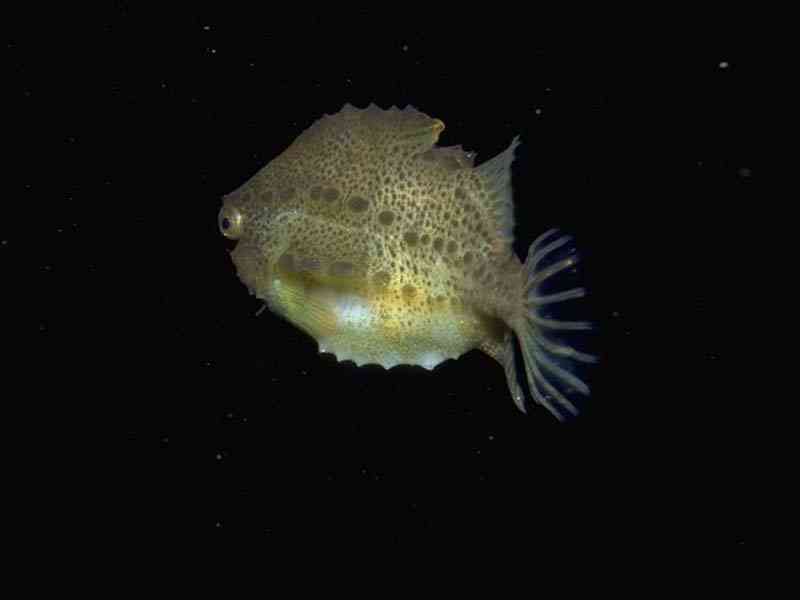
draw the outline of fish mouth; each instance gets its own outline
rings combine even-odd
[[[263,293],[273,271],[267,259],[259,249],[255,245],[245,242],[240,242],[235,244],[235,248],[230,253],[230,257],[233,263],[240,281],[249,289],[251,293],[260,297]]]
[[[222,236],[225,249],[230,253],[233,252],[239,243],[239,241],[232,239]]]

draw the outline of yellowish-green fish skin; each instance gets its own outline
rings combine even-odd
[[[321,351],[333,353],[338,359],[390,368],[401,363],[429,368],[478,347],[501,363],[505,370],[513,399],[522,410],[526,410],[514,363],[513,339],[519,340],[533,397],[560,418],[575,407],[542,375],[548,364],[538,359],[545,339],[542,324],[536,324],[535,284],[547,274],[519,261],[512,249],[513,210],[510,167],[517,139],[500,155],[475,168],[472,154],[456,148],[435,145],[445,124],[413,108],[383,110],[373,104],[362,110],[346,104],[338,113],[318,119],[286,149],[237,190],[224,197],[218,221],[222,234],[239,242],[231,255],[241,281],[273,311],[314,337]],[[571,349],[562,346],[561,357]]]

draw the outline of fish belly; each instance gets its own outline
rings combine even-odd
[[[464,310],[454,310],[451,306],[423,307],[424,300],[418,298],[416,307],[403,300],[387,300],[393,295],[389,292],[378,298],[354,291],[332,290],[318,287],[301,289],[288,281],[277,281],[271,295],[271,308],[305,331],[318,341],[320,352],[333,353],[339,361],[353,361],[357,365],[376,364],[389,368],[402,364],[417,365],[429,370],[446,360],[457,357],[478,346],[481,340],[480,321]]]

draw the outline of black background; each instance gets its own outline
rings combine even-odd
[[[156,539],[178,533],[278,546],[290,543],[392,545],[430,541],[540,544],[548,541],[744,544],[750,524],[745,500],[748,442],[741,425],[743,409],[727,375],[734,348],[725,292],[735,267],[726,254],[758,173],[753,167],[755,116],[751,108],[758,69],[746,43],[712,35],[654,40],[645,27],[636,37],[547,35],[514,12],[476,18],[381,12],[236,14],[150,11],[117,2],[105,11],[68,15],[45,28],[32,20],[9,34],[7,49],[14,77],[9,94],[27,124],[11,174],[21,218],[4,220],[1,251],[12,262],[35,258],[39,288],[35,301],[40,351],[60,367],[51,375],[88,410],[95,430],[116,430],[126,458],[97,476],[122,476],[126,506],[114,519],[146,528]],[[413,106],[447,123],[440,144],[463,144],[483,161],[503,150],[517,133],[523,140],[513,167],[517,224],[515,249],[522,257],[535,236],[554,225],[574,235],[583,260],[603,360],[592,376],[593,396],[578,419],[562,425],[537,406],[524,415],[513,406],[500,367],[477,351],[435,369],[355,367],[318,354],[315,341],[267,312],[254,316],[260,305],[237,279],[215,221],[221,197],[244,182],[322,114],[337,112],[344,103]]]

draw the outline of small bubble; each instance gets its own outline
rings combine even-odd
[[[721,61],[718,66],[722,69],[726,69],[730,66],[729,62],[725,61]]]
[[[749,168],[743,167],[737,170],[740,177],[747,178],[751,176],[753,171]]]
[[[221,452],[218,452],[216,455],[216,460],[222,460],[223,456]]]
[[[408,51],[409,46],[406,44],[405,43],[402,47],[402,49],[404,52]]]
[[[542,113],[542,109],[540,108],[536,108],[534,111],[536,115],[541,115]]]

